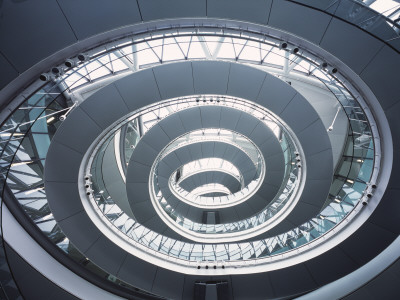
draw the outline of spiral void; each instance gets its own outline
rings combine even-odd
[[[223,29],[209,20],[193,27],[182,21],[181,25],[153,27],[99,43],[55,67],[30,86],[18,107],[8,116],[1,129],[2,163],[6,172],[4,193],[12,197],[27,220],[36,224],[36,233],[46,239],[52,249],[76,266],[75,273],[98,286],[97,280],[104,283],[110,291],[140,298],[203,299],[290,299],[322,286],[313,272],[318,268],[318,259],[327,258],[367,220],[381,200],[378,183],[387,184],[385,165],[390,157],[382,155],[386,137],[381,134],[386,121],[374,95],[366,91],[368,86],[335,56],[310,42],[272,28],[260,27],[258,31],[226,25]],[[293,280],[283,287],[282,280],[302,273],[297,287]],[[247,294],[242,290],[253,287]]]

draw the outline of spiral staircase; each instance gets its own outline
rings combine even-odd
[[[400,65],[399,26],[397,16],[400,6],[381,13],[374,10],[374,1],[333,0],[313,1],[264,0],[76,1],[5,1],[0,1],[0,120],[2,208],[0,298],[14,299],[396,299],[400,296],[399,233],[400,229],[398,191],[399,86],[397,76]]]

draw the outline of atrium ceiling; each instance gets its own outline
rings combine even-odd
[[[396,74],[400,66],[399,24],[400,4],[394,1],[309,0],[236,0],[28,1],[2,0],[0,5],[0,75],[2,203],[2,253],[4,273],[0,281],[4,297],[82,299],[355,299],[396,298],[400,291],[395,283],[399,281],[398,245],[400,232],[398,191],[399,167],[399,86]]]

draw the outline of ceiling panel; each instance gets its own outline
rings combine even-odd
[[[53,140],[69,146],[71,148],[83,154],[85,153],[93,141],[99,136],[103,129],[93,121],[83,109],[78,106],[71,111],[68,116],[67,119],[68,122],[64,122],[60,127],[57,132]]]
[[[240,0],[207,0],[207,16],[212,17],[223,18],[248,21],[254,23],[267,24],[270,10],[272,2],[272,0],[248,0],[244,1]]]
[[[307,157],[311,155],[331,148],[330,141],[323,124],[321,120],[317,120],[317,121],[313,123],[297,135],[297,137],[300,141],[304,152]],[[330,156],[332,157],[332,153]],[[318,139],[315,138],[318,137]]]
[[[159,267],[157,270],[156,276],[153,283],[152,292],[156,294],[161,295],[166,298],[173,299],[182,299],[182,294],[184,283],[184,274],[177,273],[173,273],[168,270]]]
[[[279,115],[293,98],[297,93],[295,89],[291,87],[285,82],[272,76],[267,74],[266,78],[262,86],[259,94],[257,98],[257,103],[265,107],[274,113]]]
[[[129,189],[132,190],[132,195],[133,195],[130,199],[131,202],[139,203],[140,202],[150,201],[150,197],[148,184],[147,182],[143,183],[145,182],[136,183],[138,182],[130,182],[129,185]]]
[[[317,287],[317,286],[314,280],[307,269],[304,264],[297,264],[297,265],[287,268],[269,272],[270,279],[274,290],[276,294],[283,296],[283,295],[288,296],[313,289]]]
[[[60,221],[59,223],[65,235],[68,236],[72,243],[83,253],[89,249],[93,244],[102,234],[90,219],[85,211],[82,211],[70,217]],[[82,230],[83,227],[86,230]]]
[[[195,93],[198,94],[207,94],[226,95],[228,80],[230,65],[224,62],[210,61],[203,61],[199,62],[192,62]]]
[[[53,213],[54,218],[58,221],[64,219],[81,211],[84,210],[76,183],[58,182],[51,182],[51,184],[46,185],[46,196],[50,199],[57,199],[57,201],[50,201],[49,204]],[[75,199],[75,201],[71,201],[71,199]]]
[[[194,94],[193,75],[192,67],[190,62],[183,62],[179,63],[175,63],[163,65],[153,69],[161,96],[163,99],[167,99],[177,97]]]
[[[80,165],[84,155],[76,151],[53,140],[50,147],[48,152],[49,154],[46,159],[46,172],[45,177],[46,181],[73,182],[77,183]],[[68,159],[61,159],[65,157],[68,157]]]
[[[157,214],[153,206],[150,202],[151,201],[145,201],[138,203],[134,203],[130,202],[131,204],[132,211],[135,216],[137,221],[142,224],[157,215]]]
[[[128,171],[126,177],[127,187],[131,187],[130,186],[131,183],[147,183],[150,173],[150,166],[134,161],[131,161],[129,164]],[[128,194],[129,196],[129,191]]]
[[[206,17],[206,0],[171,0],[167,1],[149,0],[138,0],[139,5],[143,21],[148,21],[152,20],[173,18],[186,17]]]
[[[35,1],[2,1],[0,24],[0,50],[15,67],[21,73],[40,61],[58,51],[78,41],[56,1],[48,0],[37,0]]]
[[[400,68],[400,56],[396,51],[386,46],[380,50],[378,54],[374,57],[360,74],[360,77],[364,80],[375,95],[383,108],[385,110],[400,100],[400,86],[398,83],[398,71]],[[376,79],[379,73],[379,80]]]
[[[8,62],[4,56],[0,53],[0,70],[2,70],[0,73],[0,90],[7,85],[7,84],[18,76],[18,73],[14,67]]]
[[[143,138],[148,145],[158,153],[166,146],[168,145],[171,140],[170,139],[166,134],[159,124],[156,124],[147,132]]]
[[[369,220],[370,222],[380,226],[381,227],[394,233],[400,234],[400,224],[399,220],[400,210],[400,200],[398,197],[400,190],[396,189],[387,189],[385,193],[378,206],[373,213]],[[398,189],[398,183],[396,187]]]
[[[129,164],[130,164],[134,161],[147,166],[151,167],[155,160],[159,152],[158,152],[148,144],[147,140],[141,139],[135,148],[132,154]]]
[[[91,96],[83,102],[80,106],[90,117],[93,120],[103,129],[106,128],[117,120],[128,114],[128,110],[127,106],[122,98],[119,93],[114,84],[112,84],[103,88],[98,92]]]
[[[204,106],[206,107],[200,107],[201,118],[202,122],[202,127],[205,128],[219,128],[221,109],[220,107]]]
[[[397,103],[392,106],[385,111],[385,114],[387,119],[389,123],[391,135],[392,135],[393,147],[397,149],[400,149],[400,117],[399,119],[400,111],[400,98],[399,96]]]
[[[321,0],[317,1],[313,0],[294,0],[292,1],[307,5],[323,10],[325,10],[332,13],[337,7],[338,1],[336,0]]]
[[[322,12],[305,7],[289,1],[274,1],[272,5],[269,21],[269,25],[289,32],[302,37],[314,43],[319,44],[332,17]],[[303,21],[307,19],[307,22]]]
[[[161,100],[160,95],[154,75],[152,69],[147,69],[133,74],[119,80],[115,82],[115,84],[128,107],[129,107],[130,111],[133,111],[157,101]]]
[[[297,134],[306,128],[314,122],[319,118],[318,114],[305,98],[298,93],[293,99],[286,107],[280,115],[280,116],[293,131]],[[326,135],[326,132],[323,133]]]
[[[88,0],[84,1],[76,0],[57,0],[68,21],[80,41],[81,39],[117,28],[142,21],[140,15],[139,9],[136,1],[115,0],[111,1],[105,0]]]
[[[307,168],[313,169],[313,172],[306,177],[309,179],[331,179],[333,175],[332,164],[332,156],[331,149],[327,149],[327,150],[311,155],[306,158],[306,162]]]
[[[353,69],[356,73],[360,73],[379,50],[383,47],[383,43],[379,41],[366,32],[361,31],[354,26],[342,21],[336,19],[332,19],[322,40],[320,46],[334,55]]]
[[[254,129],[249,136],[249,137],[252,141],[258,145],[261,145],[265,143],[269,139],[274,137],[274,135],[271,130],[265,130],[267,129],[265,125],[261,122],[259,122],[257,126]]]
[[[301,199],[300,201],[314,206],[318,208],[319,211],[322,208],[328,197],[329,190],[332,180],[332,176],[328,179],[307,179],[307,183],[304,188]],[[313,217],[318,213],[316,212],[313,214],[309,214],[308,217]]]
[[[235,128],[240,118],[241,112],[230,108],[222,108],[221,112],[220,127],[223,129],[231,129]]]
[[[159,125],[168,136],[171,140],[172,140],[182,135],[186,132],[181,120],[180,117],[179,113],[177,113],[169,116],[160,122]]]
[[[112,274],[116,274],[122,265],[126,257],[127,253],[125,250],[119,247],[115,247],[115,244],[109,239],[103,235],[84,253],[89,257],[91,261],[98,265],[101,265],[103,269]]]
[[[250,115],[246,113],[242,113],[240,118],[235,128],[236,131],[246,136],[250,136],[253,131],[260,122],[259,120]],[[267,133],[269,131],[268,128],[264,127],[264,129]]]
[[[340,244],[340,248],[349,256],[355,261],[360,264],[364,264],[366,263],[376,256],[376,254],[384,250],[398,235],[386,230],[381,227],[376,225],[369,222],[365,222],[353,235]]]
[[[311,216],[312,217],[316,216],[320,209],[320,208],[317,207],[313,205],[299,201],[296,206],[294,210],[285,218],[296,226],[298,226],[309,220]]]
[[[130,255],[129,253],[117,274],[120,279],[126,282],[134,282],[136,287],[147,291],[151,289],[156,272],[157,266],[144,261],[132,255]]]
[[[258,94],[266,76],[265,72],[260,70],[243,65],[237,64],[231,64],[228,86],[227,94],[233,96],[253,101],[257,99]]]
[[[322,255],[310,260],[305,263],[313,277],[319,285],[324,285],[339,278],[344,276],[358,268],[360,266],[351,259],[339,248],[335,247]]]
[[[159,233],[161,233],[167,229],[168,227],[164,222],[158,215],[154,215],[152,218],[147,221],[145,221],[142,225],[147,228],[151,229]]]
[[[196,107],[179,112],[179,116],[183,126],[186,131],[187,132],[199,129],[203,128],[202,127],[200,109]]]
[[[258,299],[261,294],[264,299],[274,299],[275,297],[271,283],[268,273],[264,273],[261,277],[256,274],[234,275],[230,276],[232,280],[233,294],[235,300],[241,299],[242,300],[254,299]],[[244,286],[247,288],[242,288]]]

